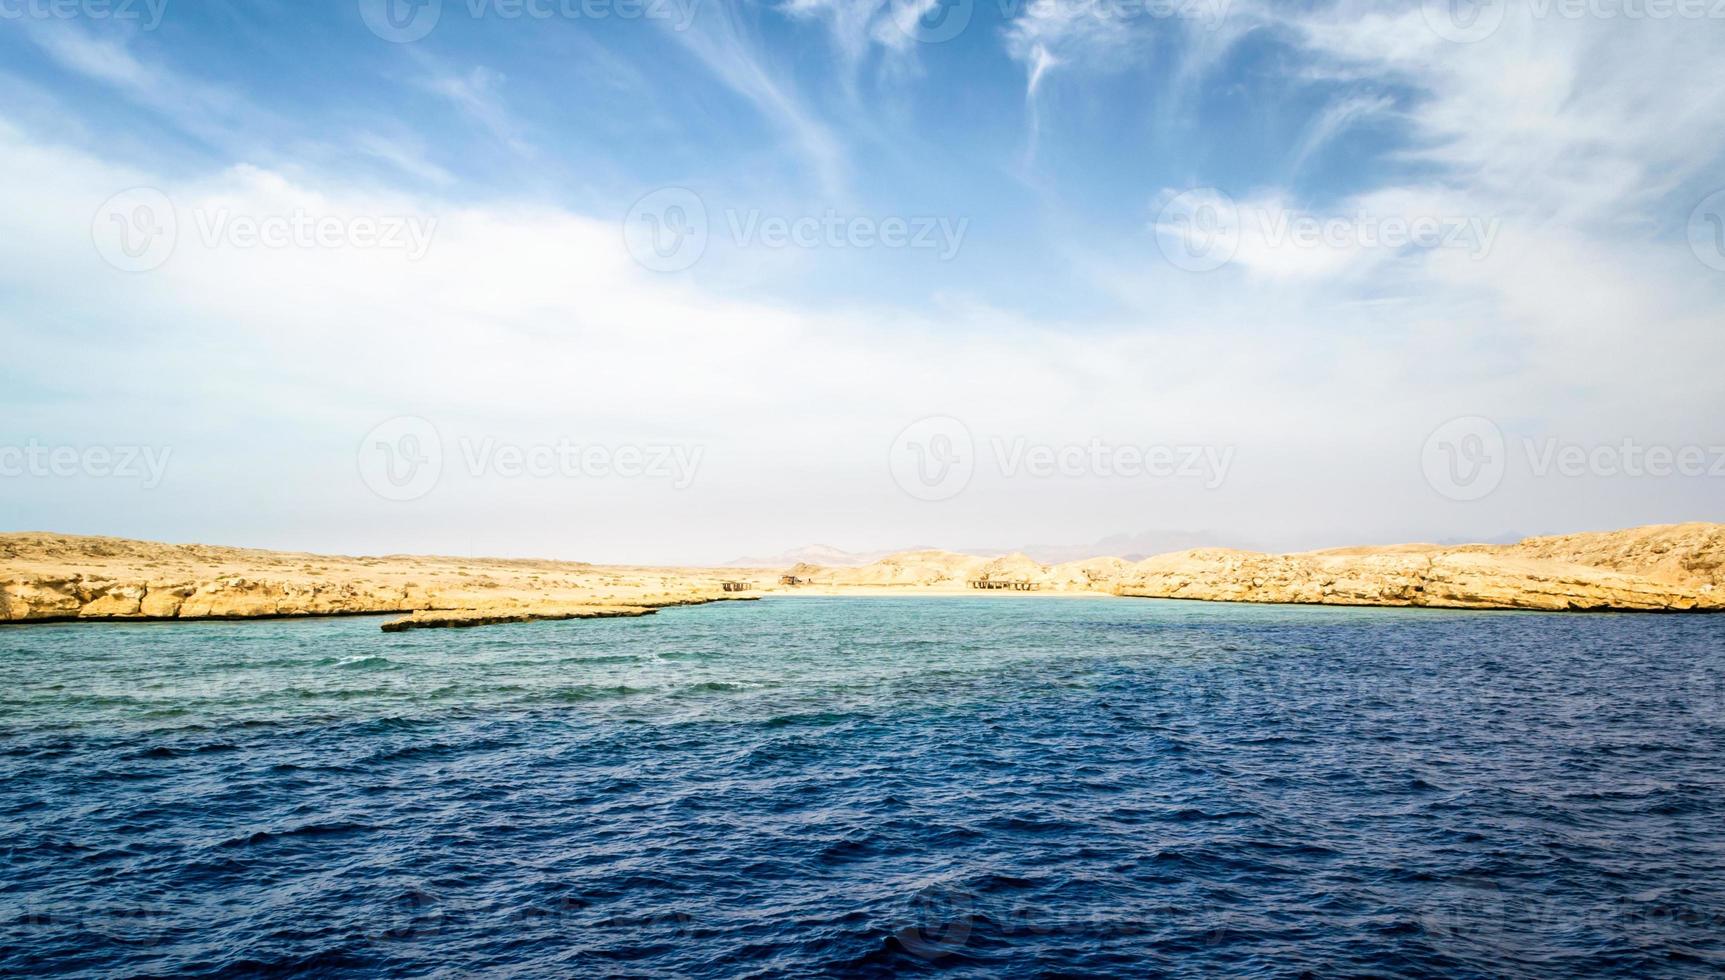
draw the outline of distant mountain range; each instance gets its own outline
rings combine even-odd
[[[1020,552],[1045,565],[1094,557],[1116,557],[1134,561],[1153,556],[1204,547],[1224,547],[1255,551],[1263,548],[1214,532],[1153,530],[1130,534],[1114,534],[1084,545],[1033,544],[1010,548],[991,547],[956,549],[966,554],[987,558]],[[912,546],[876,551],[853,552],[827,545],[816,544],[794,549],[774,556],[740,558],[728,563],[729,567],[754,567],[783,568],[802,563],[831,567],[857,567],[870,564],[889,555],[907,551],[930,550],[929,546]]]
[[[1256,544],[1211,531],[1150,530],[1132,534],[1120,533],[1104,537],[1090,544],[1076,545],[1042,544],[1029,545],[1016,549],[1045,564],[1051,564],[1102,556],[1138,561],[1151,556],[1185,551],[1197,548],[1217,547],[1256,551],[1265,550]]]
[[[909,550],[923,550],[916,548],[899,548],[880,551],[852,552],[827,545],[816,544],[790,550],[777,555],[764,557],[743,557],[727,563],[727,567],[753,567],[782,568],[804,563],[829,567],[857,567],[870,564],[889,555]]]

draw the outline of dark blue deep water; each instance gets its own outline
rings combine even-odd
[[[1567,616],[1204,605],[1138,600],[978,599],[788,599],[666,611],[650,618],[383,635],[376,620],[13,628],[0,631],[0,974],[511,974],[531,976],[1050,975],[1718,976],[1725,968],[1725,617]]]

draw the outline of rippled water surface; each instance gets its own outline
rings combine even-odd
[[[643,619],[382,634],[376,620],[12,628],[0,631],[0,975],[258,972],[696,976],[948,973],[975,975],[1718,975],[1725,967],[1725,617],[1562,616],[1202,605],[1147,600],[969,599],[788,599],[671,610]]]

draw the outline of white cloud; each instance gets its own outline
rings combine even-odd
[[[1725,34],[1680,20],[1538,17],[1532,4],[1510,4],[1503,24],[1489,38],[1468,44],[1445,41],[1428,27],[1418,7],[1344,3],[1303,12],[1268,4],[1249,14],[1279,26],[1286,36],[1335,72],[1395,81],[1415,88],[1421,96],[1395,115],[1415,136],[1411,158],[1443,167],[1475,195],[1568,223],[1616,223],[1643,212],[1693,174],[1716,171],[1725,142],[1725,129],[1710,123],[1725,116],[1725,73],[1697,69],[1725,60]]]
[[[482,65],[462,71],[447,69],[422,56],[421,61],[429,66],[427,73],[419,82],[425,89],[446,100],[481,126],[500,142],[520,154],[531,154],[532,147],[522,134],[523,127],[508,109],[503,93],[507,78],[501,73]]]
[[[264,484],[290,496],[294,536],[260,541],[310,547],[465,550],[469,532],[479,548],[618,560],[722,559],[764,539],[829,537],[839,508],[842,538],[853,545],[1091,536],[1138,525],[1224,526],[1275,544],[1323,544],[1334,527],[1365,536],[1414,534],[1400,500],[1421,499],[1416,467],[1396,467],[1442,419],[1468,411],[1584,426],[1616,411],[1654,426],[1696,406],[1704,373],[1721,353],[1717,318],[1690,316],[1679,333],[1696,356],[1676,365],[1652,350],[1634,351],[1610,321],[1635,310],[1644,292],[1666,288],[1652,264],[1593,279],[1592,291],[1556,308],[1510,308],[1493,325],[1445,321],[1446,303],[1428,296],[1385,309],[1325,307],[1311,278],[1245,284],[1137,270],[1158,312],[1107,326],[1041,322],[986,307],[953,307],[943,315],[863,308],[813,309],[733,301],[632,265],[616,225],[552,208],[451,207],[434,199],[364,192],[239,166],[208,180],[176,181],[30,141],[13,130],[0,143],[0,202],[23,233],[0,246],[11,301],[0,308],[0,329],[14,364],[77,364],[78,409],[32,408],[10,425],[63,436],[141,426],[174,450],[182,481],[124,507],[142,523],[189,523]],[[400,413],[430,416],[455,431],[520,442],[562,435],[605,442],[674,440],[706,447],[695,488],[675,495],[625,485],[453,485],[417,509],[381,508],[353,475],[351,445],[375,423]],[[898,492],[882,460],[893,437],[912,420],[941,413],[963,417],[981,439],[1022,434],[1034,441],[1207,442],[1237,447],[1236,476],[1220,491],[1106,481],[985,483],[962,507],[929,507]],[[104,267],[89,245],[89,218],[108,193],[141,183],[160,185],[185,212],[436,215],[437,241],[423,262],[376,250],[208,248],[187,230],[173,259],[157,272],[129,276]],[[1469,344],[1538,345],[1563,342],[1558,373],[1537,364],[1496,363],[1488,376]],[[1550,502],[1531,492],[1474,514],[1501,527],[1551,521]],[[1540,280],[1539,296],[1561,291],[1569,263],[1598,260],[1549,252],[1508,271]],[[1473,265],[1431,271],[1460,293],[1496,285]],[[1579,406],[1568,388],[1607,381],[1616,393]],[[1578,316],[1589,320],[1561,338],[1545,331]],[[295,446],[275,442],[288,418]]]
[[[843,197],[849,180],[848,166],[840,140],[802,99],[795,86],[759,47],[741,13],[724,6],[710,5],[688,30],[674,32],[673,36],[701,60],[719,81],[747,100],[772,125],[784,131],[812,169],[823,192],[830,197]]]
[[[1116,58],[1126,52],[1133,38],[1135,25],[1134,20],[1115,11],[1114,5],[1083,0],[1031,0],[1006,27],[1005,38],[1007,50],[1014,57],[1032,64],[1058,52],[1082,53],[1091,65],[1098,59]]]
[[[1142,526],[1219,527],[1275,546],[1547,530],[1717,515],[1716,486],[1645,485],[1601,503],[1573,484],[1513,484],[1469,510],[1449,508],[1420,481],[1417,453],[1428,432],[1454,415],[1488,414],[1508,428],[1581,440],[1718,441],[1725,320],[1718,282],[1669,231],[1683,187],[1717,173],[1721,104],[1718,39],[1634,24],[1608,42],[1597,25],[1506,24],[1498,37],[1469,47],[1437,42],[1414,17],[1348,7],[1301,15],[1246,11],[1308,53],[1308,76],[1392,83],[1419,96],[1392,104],[1354,88],[1306,132],[1308,154],[1365,117],[1404,127],[1426,177],[1342,194],[1314,216],[1474,216],[1503,222],[1489,255],[1446,249],[1291,249],[1258,232],[1244,237],[1235,263],[1203,276],[1168,268],[1145,235],[1142,251],[1081,233],[1049,245],[1073,257],[1075,295],[1106,294],[1130,312],[1100,322],[995,309],[966,288],[945,308],[915,310],[742,301],[693,275],[657,276],[632,264],[617,224],[548,204],[451,204],[433,195],[382,192],[318,171],[232,164],[211,176],[173,174],[52,143],[37,128],[0,122],[0,208],[11,232],[0,244],[0,341],[47,396],[10,404],[4,432],[74,439],[123,431],[173,447],[180,480],[155,497],[92,499],[91,531],[173,526],[177,537],[203,537],[214,514],[246,532],[234,542],[362,550],[481,550],[617,560],[721,559],[775,542],[829,539],[854,548],[1026,539],[1083,540]],[[696,488],[678,495],[630,485],[456,485],[415,507],[381,507],[354,476],[352,444],[379,420],[421,414],[457,430],[517,441],[560,435],[604,441],[686,441],[707,447]],[[911,501],[891,484],[883,454],[905,424],[937,413],[962,417],[976,433],[1048,441],[1205,441],[1236,447],[1235,476],[1218,493],[1108,481],[986,483],[949,507]],[[141,184],[161,187],[186,212],[436,216],[437,238],[422,262],[384,251],[206,248],[186,226],[175,257],[157,272],[128,276],[102,265],[91,244],[91,216],[111,193]],[[740,23],[722,17],[683,40],[718,77],[771,119],[829,188],[848,178],[842,144]],[[55,41],[60,62],[190,121],[200,97],[179,78],[110,47]],[[1052,20],[1023,34],[1032,97],[1056,57],[1079,64],[1110,35]],[[495,76],[448,73],[441,93],[481,118],[500,106]],[[1268,212],[1309,212],[1285,187],[1253,188],[1239,203]],[[11,503],[48,514],[52,489],[6,487]],[[360,150],[405,168],[415,149],[383,140]],[[845,20],[846,44],[859,44],[860,21]]]
[[[50,22],[33,27],[28,35],[44,53],[64,69],[104,83],[131,102],[163,116],[181,130],[229,147],[239,142],[238,121],[244,118],[254,125],[269,118],[268,114],[225,88],[188,77],[168,67],[139,59],[131,50],[126,35],[92,33],[72,23]]]
[[[1296,172],[1314,155],[1357,124],[1390,114],[1394,108],[1394,101],[1385,95],[1358,95],[1340,99],[1327,106],[1307,128],[1306,132],[1293,152],[1290,170]]]

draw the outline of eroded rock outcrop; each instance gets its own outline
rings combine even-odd
[[[1316,553],[1276,556],[1208,549],[1151,558],[1132,566],[1115,588],[1118,595],[1248,602],[1489,609],[1667,611],[1721,609],[1719,591],[1702,582],[1664,582],[1607,568],[1591,567],[1560,559],[1527,558],[1516,553],[1433,549],[1380,554]]]
[[[69,620],[215,619],[379,613],[407,613],[398,628],[645,614],[657,608],[784,591],[835,594],[974,594],[1069,593],[1250,602],[1536,610],[1713,611],[1725,608],[1725,525],[1685,524],[1529,539],[1514,545],[1405,545],[1277,555],[1222,549],[1201,549],[1130,562],[1108,556],[1047,566],[1019,554],[990,558],[927,550],[900,553],[861,567],[825,568],[804,564],[786,570],[613,567],[537,560],[407,556],[341,557],[45,534],[0,534],[0,623]],[[993,583],[1012,583],[1014,588],[991,591]]]
[[[473,624],[490,617],[494,621],[576,618],[605,615],[639,615],[664,606],[726,598],[720,582],[732,576],[713,570],[598,568],[584,563],[525,560],[403,556],[355,558],[46,534],[0,534],[0,622],[229,619],[398,613],[417,615],[414,625]]]
[[[1242,602],[1540,610],[1710,611],[1725,608],[1725,525],[1685,524],[1529,539],[1514,545],[1398,545],[1276,555],[1226,549],[1200,549],[1152,557],[1132,564],[1116,558],[1096,558],[1045,566],[1019,554],[991,560],[939,551],[906,552],[860,568],[798,568],[798,582],[828,590],[938,590],[961,593],[968,581],[1023,580],[1044,593],[1097,592],[1129,596]]]

